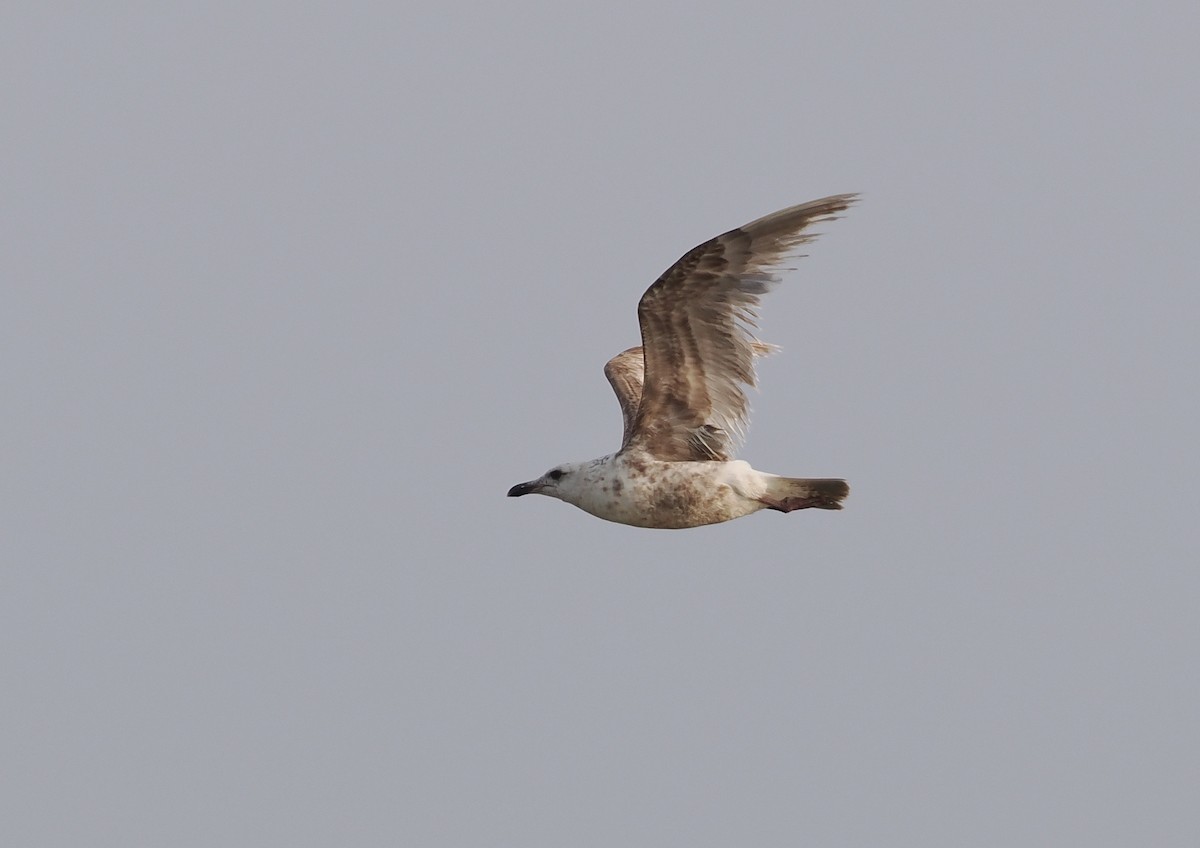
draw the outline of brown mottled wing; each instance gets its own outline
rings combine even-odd
[[[645,362],[643,395],[631,428],[627,425],[624,449],[642,450],[663,461],[725,459],[732,455],[732,443],[740,440],[747,422],[748,402],[742,386],[755,386],[754,357],[764,346],[752,337],[760,297],[779,281],[780,264],[794,255],[793,250],[816,236],[805,231],[811,224],[829,220],[854,202],[856,194],[832,196],[785,209],[723,234],[689,251],[645,292],[638,306]]]
[[[642,393],[644,366],[643,350],[641,346],[628,349],[610,359],[603,370],[615,393],[621,408],[624,428],[622,444],[627,442],[636,416]]]
[[[644,380],[644,360],[643,347],[629,348],[611,359],[605,365],[604,372],[618,400],[622,412],[623,426],[622,448],[628,444],[641,400]],[[714,427],[709,427],[696,434],[693,441],[698,441],[697,449],[709,459],[728,458],[721,455],[728,446],[726,437]],[[775,351],[775,346],[756,341],[751,344],[754,356],[766,356]]]

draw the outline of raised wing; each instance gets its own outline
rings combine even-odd
[[[628,349],[610,359],[604,369],[605,376],[611,385],[618,400],[622,413],[624,429],[622,441],[623,446],[628,440],[642,395],[644,367],[644,360],[642,346]]]
[[[604,369],[605,375],[613,389],[620,406],[624,425],[622,447],[628,444],[641,400],[644,381],[644,349],[640,346],[628,349],[610,359]],[[711,426],[704,429],[691,440],[703,459],[728,459],[728,439],[716,428]],[[751,343],[754,356],[765,356],[777,350],[775,346],[756,341]]]
[[[755,386],[754,357],[770,349],[752,336],[760,297],[779,282],[780,264],[793,255],[794,249],[816,237],[806,231],[811,224],[829,220],[855,202],[856,195],[846,193],[787,208],[714,238],[686,253],[643,294],[638,310],[643,343],[644,371],[642,397],[631,425],[627,416],[623,450],[642,450],[663,461],[681,461],[731,458],[734,443],[741,441],[748,418],[748,404],[743,386]]]

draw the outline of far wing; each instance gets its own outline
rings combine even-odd
[[[622,446],[627,442],[636,416],[642,393],[644,368],[643,350],[641,346],[628,349],[610,359],[604,369],[604,373],[612,387],[620,405],[624,428]]]

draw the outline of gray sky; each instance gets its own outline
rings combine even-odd
[[[593,4],[508,4],[5,4],[0,19],[3,114],[0,370],[4,387],[0,532],[0,844],[28,846],[921,846],[1200,845],[1196,403],[1200,118],[1196,4]],[[846,511],[764,515],[688,532],[644,531],[606,523],[548,498],[505,499],[510,484],[617,448],[622,422],[600,370],[607,357],[637,342],[636,301],[649,282],[693,244],[780,207],[845,190],[865,194],[764,305],[763,336],[785,350],[766,362],[744,457],[765,471],[851,480]]]

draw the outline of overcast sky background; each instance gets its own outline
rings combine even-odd
[[[1194,3],[883,3],[69,4],[6,2],[0,15],[3,114],[0,543],[0,844],[18,846],[1001,846],[1200,845],[1200,589],[1197,521],[1200,13]],[[845,512],[768,513],[696,531],[646,531],[606,523],[549,498],[505,499],[509,485],[618,447],[621,415],[600,370],[609,356],[637,342],[636,300],[655,277],[696,242],[784,206],[847,190],[864,194],[764,305],[762,336],[784,350],[764,364],[744,459],[777,474],[847,477],[853,488]]]

